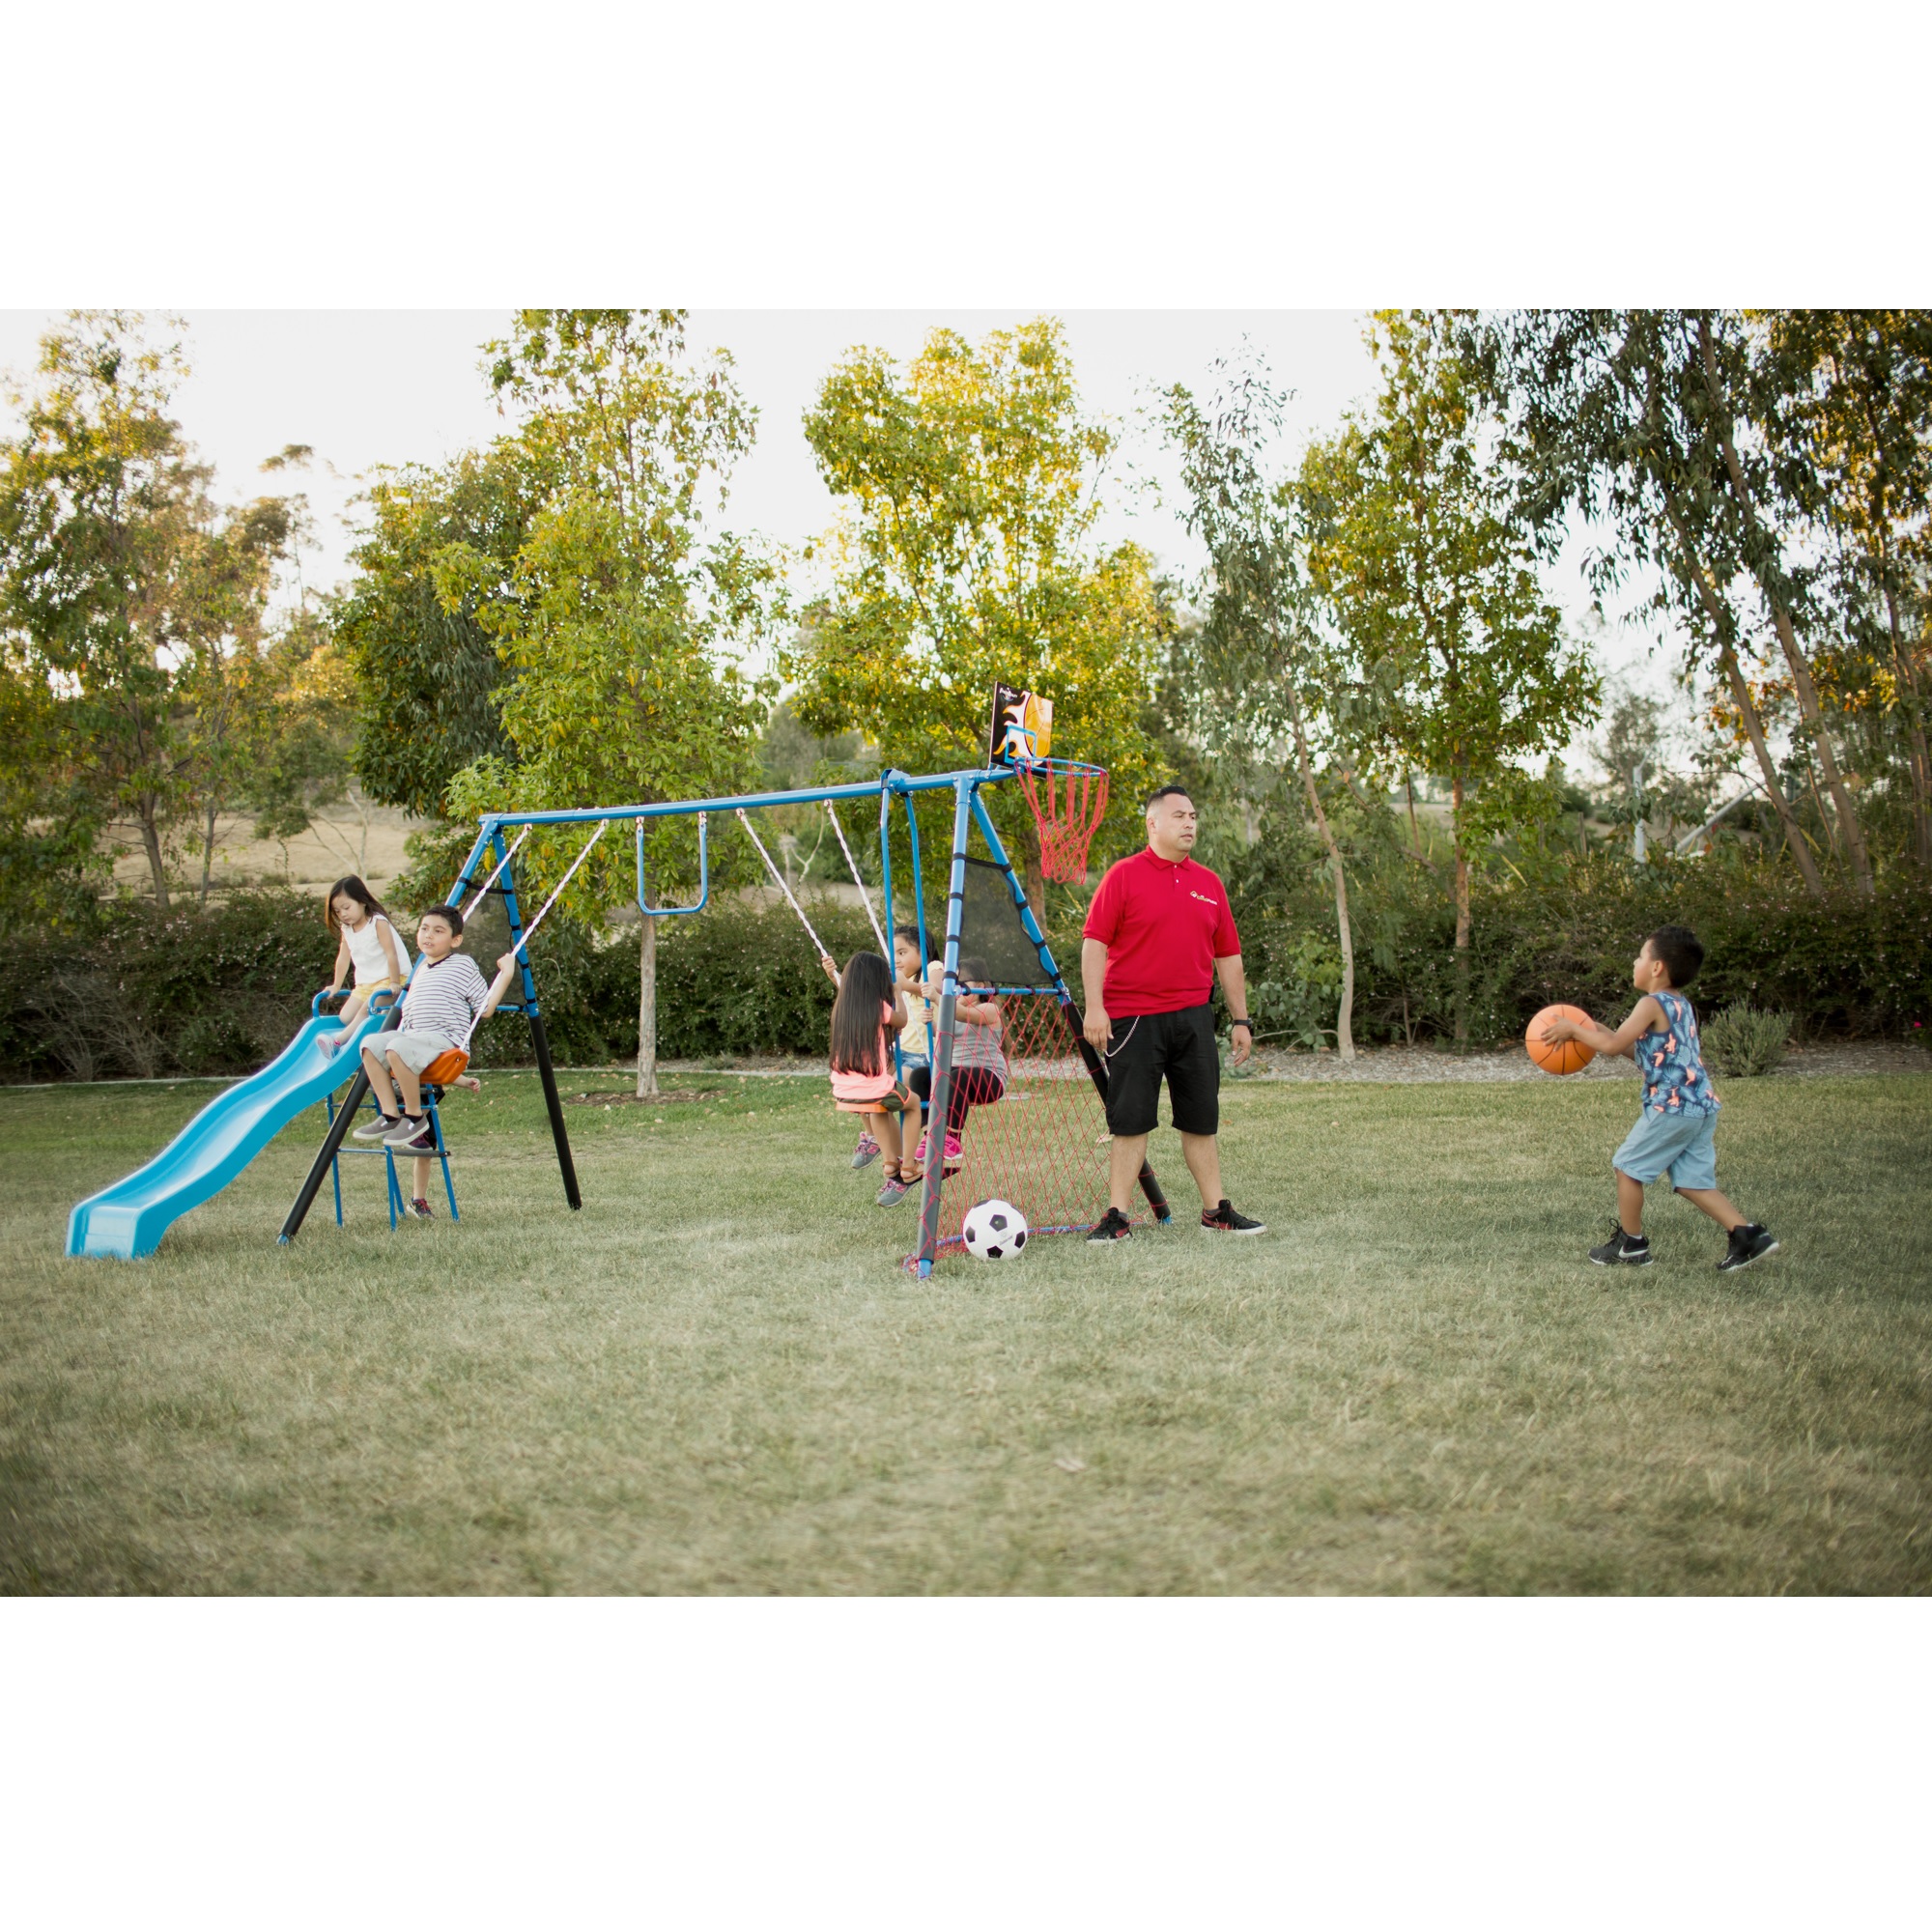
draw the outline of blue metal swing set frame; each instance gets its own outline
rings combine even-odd
[[[497,880],[487,889],[502,896],[521,977],[522,999],[497,1010],[526,1015],[568,1206],[579,1210],[582,1200],[526,939],[526,928],[503,834],[509,829],[635,821],[639,909],[648,918],[689,917],[704,909],[710,893],[707,822],[710,814],[828,802],[878,800],[882,889],[888,932],[893,919],[892,814],[895,800],[904,810],[922,959],[931,958],[915,796],[952,791],[954,801],[941,994],[935,1030],[930,1118],[944,1121],[950,1096],[969,835],[976,824],[993,862],[1005,876],[1019,922],[1040,963],[1042,984],[997,988],[1001,993],[1057,997],[1087,1071],[1104,1101],[1107,1086],[1106,1066],[1085,1038],[1079,1007],[1053,956],[982,798],[984,788],[1015,776],[1009,765],[919,777],[889,769],[874,781],[692,801],[487,814],[449,896],[458,905],[488,867],[497,867]],[[647,821],[695,815],[698,821],[699,879],[697,899],[688,906],[651,906],[646,899],[643,842]],[[286,1242],[300,1226],[366,1094],[366,1076],[357,1074],[281,1232]],[[937,1254],[944,1161],[926,1162],[922,1194],[917,1272],[928,1276]],[[1150,1167],[1143,1165],[1139,1183],[1154,1215],[1166,1222],[1170,1210]],[[449,1185],[446,1151],[439,1128],[436,1145]],[[400,1022],[399,999],[384,1030]]]

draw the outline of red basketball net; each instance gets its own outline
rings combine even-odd
[[[1109,1138],[1103,1105],[1076,1045],[1065,1011],[1055,994],[1000,995],[1004,1024],[1001,1043],[1009,1065],[1009,1081],[999,1101],[973,1106],[963,1124],[958,1171],[943,1180],[938,1253],[959,1252],[964,1215],[979,1201],[998,1197],[1021,1208],[1033,1236],[1083,1232],[1099,1220],[1108,1207]],[[1136,1190],[1133,1218],[1138,1226],[1151,1218],[1144,1199]],[[930,1143],[936,1152],[940,1131],[936,1121]]]
[[[1108,805],[1108,775],[1104,768],[1064,760],[1044,759],[1018,764],[1018,775],[1037,826],[1042,876],[1063,883],[1076,883],[1085,877],[1089,845]]]

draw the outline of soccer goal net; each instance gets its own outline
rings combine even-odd
[[[1018,1206],[1036,1235],[1086,1232],[1101,1218],[1108,1206],[1110,1144],[1101,1091],[1105,1064],[1081,1040],[1072,985],[1057,960],[1065,994],[1024,927],[1004,866],[970,854],[966,862],[958,953],[962,993],[988,992],[1000,1005],[998,1041],[1005,1076],[1001,1085],[966,1052],[967,1030],[955,1022],[952,1116],[958,1124],[958,1151],[946,1159],[934,1257],[960,1251],[963,1217],[977,1202],[998,1197]],[[1135,1219],[1151,1219],[1149,1193],[1135,1189]],[[929,1135],[928,1162],[942,1145],[936,1120]],[[943,958],[944,941],[929,930],[928,950]]]

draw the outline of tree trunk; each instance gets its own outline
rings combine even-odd
[[[1906,716],[1913,788],[1916,856],[1921,869],[1932,869],[1932,755],[1929,755],[1916,665],[1903,638],[1895,592],[1888,569],[1885,591],[1896,683]]]
[[[1730,642],[1730,615],[1719,596],[1691,540],[1687,523],[1674,497],[1667,494],[1663,499],[1687,568],[1697,590],[1719,646],[1719,662],[1747,729],[1766,790],[1783,822],[1787,844],[1799,866],[1808,891],[1816,897],[1825,896],[1825,884],[1785,796],[1766,741],[1763,725]]]
[[[1343,961],[1343,981],[1336,1032],[1339,1058],[1351,1065],[1356,1057],[1352,1036],[1352,1008],[1356,979],[1346,874],[1342,858],[1316,784],[1298,701],[1291,684],[1288,688],[1290,713],[1304,791],[1329,862],[1335,902],[1339,941]]]
[[[1716,413],[1719,438],[1736,501],[1758,540],[1759,560],[1751,569],[1764,597],[1792,675],[1800,715],[1813,740],[1825,784],[1833,797],[1839,833],[1860,889],[1870,896],[1875,890],[1869,856],[1849,789],[1839,773],[1807,661],[1798,644],[1793,622],[1775,575],[1762,561],[1774,540],[1762,523],[1736,452],[1727,406],[1720,397],[1714,347],[1708,317],[1699,315],[1698,331],[1707,386]]]
[[[1462,775],[1458,772],[1452,780],[1452,807],[1454,817],[1455,883],[1456,924],[1455,931],[1455,1040],[1459,1048],[1465,1046],[1468,1038],[1467,1013],[1471,925],[1469,873],[1462,817],[1464,793]]]
[[[200,907],[206,909],[210,892],[212,868],[212,858],[216,817],[215,804],[210,803],[206,816],[202,874],[199,896]]]
[[[646,916],[642,919],[639,949],[640,985],[636,1092],[639,1098],[656,1098],[660,1092],[657,1074],[658,1043],[656,968],[657,941],[656,919]]]
[[[139,822],[144,851],[149,863],[156,911],[167,911],[170,903],[165,868],[157,822],[151,800],[140,807]]]
[[[1875,887],[1870,859],[1849,787],[1839,770],[1808,664],[1798,645],[1790,614],[1774,601],[1772,611],[1776,630],[1792,674],[1801,713],[1809,728],[1825,788],[1833,799],[1837,829],[1859,888],[1867,897],[1874,895]]]
[[[1415,807],[1413,773],[1406,774],[1406,786],[1408,816],[1414,856],[1418,863],[1426,863]]]

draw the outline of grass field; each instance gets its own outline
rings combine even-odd
[[[350,1226],[333,1226],[327,1195],[292,1248],[273,1241],[322,1128],[306,1119],[141,1264],[66,1262],[60,1251],[69,1206],[149,1156],[211,1094],[207,1086],[0,1092],[0,1586],[11,1592],[1920,1592],[1932,1568],[1932,1078],[1730,1082],[1719,1181],[1781,1236],[1784,1253],[1736,1278],[1713,1271],[1722,1239],[1691,1210],[1653,1190],[1654,1268],[1605,1273],[1582,1259],[1609,1223],[1609,1159],[1634,1094],[1623,1085],[1235,1087],[1226,1098],[1225,1149],[1236,1204],[1270,1220],[1267,1236],[1231,1243],[1180,1227],[1107,1250],[1041,1241],[1011,1265],[951,1261],[924,1286],[897,1271],[914,1210],[875,1208],[820,1083],[707,1076],[716,1102],[571,1113],[586,1208],[565,1210],[532,1078],[500,1075],[448,1108],[464,1221],[387,1230],[377,1161],[346,1164]],[[1191,1197],[1171,1133],[1151,1150],[1178,1203]]]

